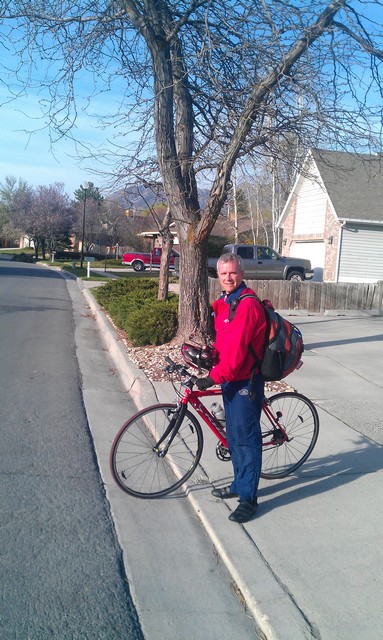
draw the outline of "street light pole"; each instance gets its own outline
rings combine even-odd
[[[87,195],[87,191],[89,188],[89,183],[87,182],[83,182],[81,186],[84,192],[83,216],[82,227],[82,235],[81,256],[81,260],[80,265],[83,269],[84,253],[85,230],[86,203]]]

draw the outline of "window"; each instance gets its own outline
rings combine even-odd
[[[272,259],[273,260],[277,260],[278,258],[276,252],[268,247],[262,246],[264,247],[258,247],[257,252],[257,257],[259,260],[263,260],[267,259],[268,260]]]
[[[246,259],[253,259],[253,248],[250,246],[246,246],[244,247],[238,247],[237,249],[237,253],[241,258]]]

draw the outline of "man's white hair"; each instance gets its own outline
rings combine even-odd
[[[232,263],[236,263],[240,271],[244,271],[244,268],[242,258],[238,255],[234,253],[226,253],[222,255],[218,258],[217,265],[217,270],[219,270],[220,266],[225,264]]]

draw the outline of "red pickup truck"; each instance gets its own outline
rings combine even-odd
[[[130,266],[137,272],[143,271],[147,268],[159,268],[161,259],[162,249],[157,247],[149,253],[124,253],[122,257],[122,264]],[[174,258],[179,257],[179,253],[172,249],[169,264],[169,268],[174,269]]]

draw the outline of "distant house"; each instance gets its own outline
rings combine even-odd
[[[227,214],[221,214],[218,218],[213,228],[210,239],[214,241],[221,240],[225,240],[225,242],[234,242],[234,226],[232,221],[228,219]],[[158,230],[153,227],[153,222],[150,217],[147,221],[144,217],[142,224],[142,226],[146,229],[136,234],[142,238],[149,238],[154,246],[161,246],[161,236]],[[239,241],[242,241],[243,237],[252,235],[250,227],[251,223],[248,218],[238,218],[237,229],[239,236]],[[170,224],[170,231],[173,236],[173,245],[176,250],[179,250],[179,241],[175,227],[175,223],[174,222]]]
[[[310,259],[316,274],[314,279],[330,282],[375,282],[383,279],[383,157],[334,151],[313,150],[308,154],[305,170],[297,179],[287,201],[277,225],[283,232],[282,239],[282,253],[287,256],[302,257]]]

